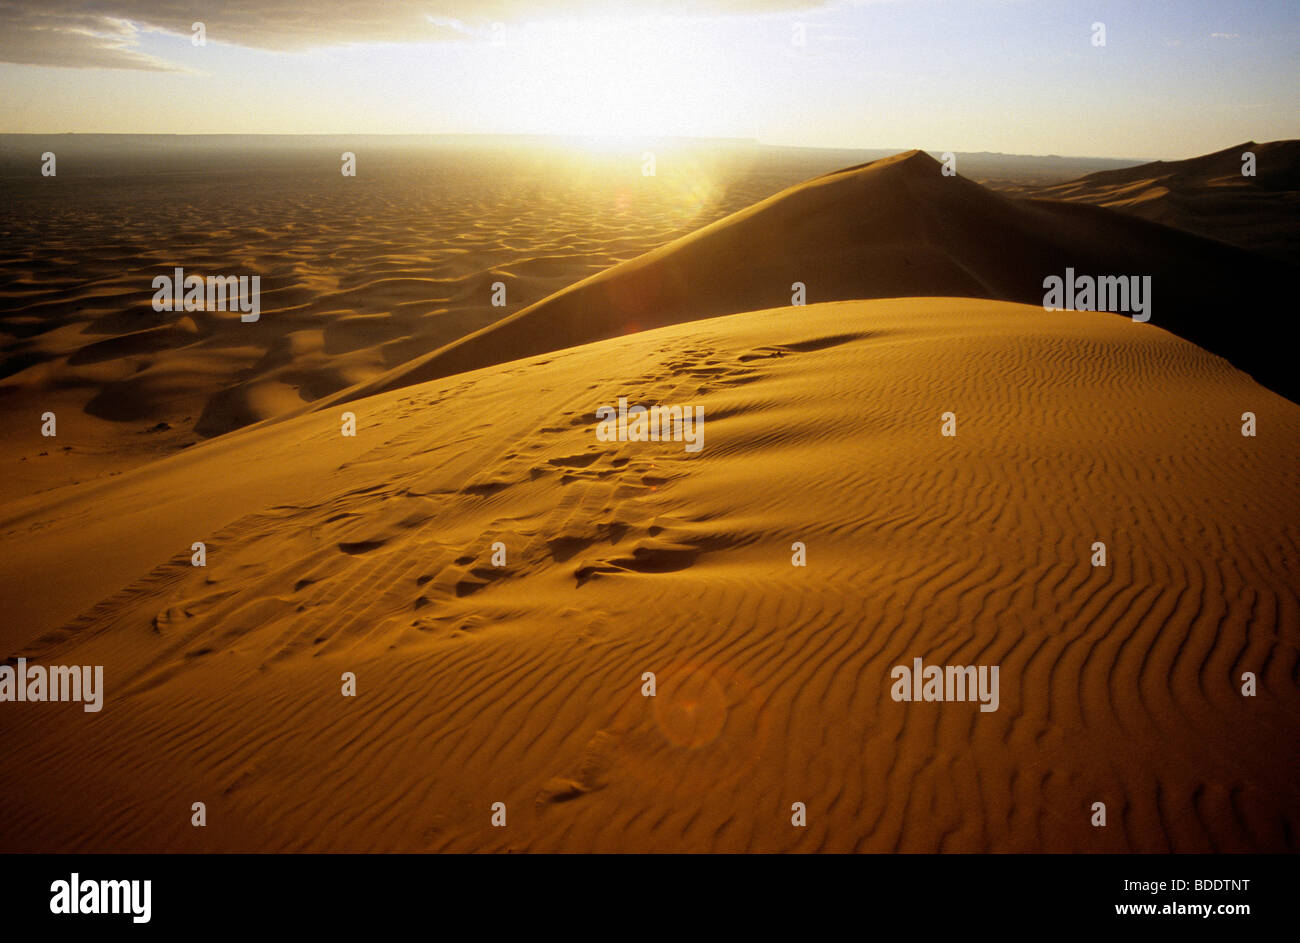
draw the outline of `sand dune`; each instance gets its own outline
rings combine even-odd
[[[1300,263],[1300,141],[1288,140],[1260,144],[1250,141],[1214,153],[1180,161],[1158,161],[1130,168],[1101,171],[1068,182],[1042,187],[1010,186],[1001,189],[1021,195],[1099,205],[1271,255],[1294,264]],[[1248,152],[1255,154],[1255,175],[1243,176],[1243,155]]]
[[[451,148],[402,148],[371,141],[315,142],[284,153],[264,145],[249,153],[208,146],[196,154],[173,142],[141,139],[125,157],[75,140],[59,143],[59,177],[0,178],[0,403],[15,420],[1,431],[0,499],[120,471],[355,385],[446,344],[582,279],[832,166],[825,155],[778,159],[720,150],[661,153],[656,177],[642,177],[640,155],[590,155],[465,145]],[[151,280],[178,267],[198,275],[259,274],[263,291],[260,321],[249,325],[230,312],[155,312]],[[39,416],[55,411],[73,446],[41,439]],[[344,179],[338,167],[342,147],[358,152],[358,177]],[[493,284],[505,285],[505,306],[492,306]],[[25,142],[33,168],[44,144]]]
[[[921,151],[913,151],[809,180],[654,250],[581,281],[501,321],[348,390],[323,399],[310,408],[330,407],[357,397],[604,338],[705,317],[791,304],[793,283],[803,283],[808,302],[864,298],[951,295],[1043,304],[1045,277],[1072,269],[1077,273],[1151,276],[1153,288],[1152,322],[1224,356],[1268,386],[1294,399],[1300,396],[1290,356],[1278,342],[1276,300],[1286,297],[1300,270],[1222,244],[1105,209],[1070,203],[1009,198],[958,176],[943,177],[939,163]]]
[[[808,301],[945,294],[1037,302],[1045,273],[1065,270],[1153,274],[1156,322],[1227,357],[1271,388],[1299,398],[1284,346],[1273,344],[1276,299],[1287,297],[1295,270],[1106,211],[994,193],[965,179],[940,177],[936,162],[917,152],[806,180],[843,154],[706,148],[661,154],[657,177],[641,177],[639,158],[530,152],[464,143],[448,150],[311,139],[284,155],[265,141],[246,154],[183,138],[183,145],[129,137],[122,155],[96,140],[77,146],[75,138],[59,146],[65,162],[57,179],[3,179],[6,195],[0,221],[0,401],[15,420],[0,430],[0,500],[127,471],[238,428],[424,380],[668,323],[789,304],[794,280],[806,283]],[[260,321],[246,325],[232,312],[154,312],[151,278],[178,265],[191,274],[261,274],[264,288]],[[0,137],[0,168],[31,166],[43,145],[23,138],[20,156]],[[360,176],[344,182],[336,165],[339,146],[353,146],[361,153]],[[41,436],[41,415],[56,413],[66,438],[56,445]],[[492,285],[506,286],[506,306],[491,306]],[[1222,187],[1224,205],[1235,206],[1244,190]],[[1276,179],[1277,157],[1262,144],[1261,158]]]
[[[4,261],[5,403],[11,412],[0,503],[0,657],[105,668],[106,705],[8,704],[0,714],[0,847],[7,850],[364,851],[1295,851],[1300,830],[1300,461],[1300,407],[1267,388],[1297,397],[1275,307],[1296,269],[1258,254],[1088,202],[1086,186],[1031,200],[942,175],[932,158],[916,151],[821,176],[780,192],[771,175],[701,178],[682,169],[621,205],[627,180],[540,187],[557,169],[505,184],[486,165],[445,186],[408,174],[343,196],[324,177],[282,197],[212,232],[201,217],[248,177],[233,173],[185,208],[140,203],[157,180],[66,181],[89,202],[78,215],[50,223],[25,192],[15,217],[53,229]],[[138,280],[172,264],[227,267],[234,258],[275,277],[256,336],[212,312],[142,317]],[[1153,318],[1042,309],[1042,278],[1065,271],[1153,276]],[[890,669],[915,660],[1000,667],[1000,706],[894,701]],[[618,401],[704,408],[704,447],[598,440],[595,410]],[[1163,202],[1140,168],[1092,185],[1146,208]],[[502,320],[482,303],[497,278],[533,302]],[[133,200],[144,207],[95,253],[79,254],[88,234],[103,236]],[[1176,173],[1191,189],[1219,186],[1211,161]],[[41,410],[59,410],[59,438],[37,438]],[[492,803],[507,803],[508,828],[490,827]],[[791,803],[807,804],[808,828],[790,826]],[[343,409],[356,413],[357,437],[339,434]],[[808,306],[789,306],[793,281],[806,284]],[[1093,802],[1107,803],[1108,827],[1090,825]],[[1259,436],[1240,435],[1242,413],[1257,414]],[[207,803],[209,827],[190,826],[196,801]],[[207,566],[190,565],[192,542],[207,544]],[[1242,673],[1258,675],[1258,695],[1241,696]],[[1097,540],[1108,545],[1107,567],[1089,563]],[[343,673],[356,673],[357,697],[341,696]],[[940,436],[943,413],[955,413],[958,435]],[[641,696],[644,672],[657,675],[656,697]],[[807,545],[807,567],[791,565],[794,543]]]
[[[971,299],[917,298],[789,307],[666,327],[356,400],[358,438],[341,438],[337,410],[237,432],[113,479],[8,503],[0,523],[0,587],[7,616],[4,650],[55,664],[104,664],[108,696],[99,715],[72,705],[9,705],[2,714],[0,847],[27,850],[138,850],[1295,851],[1299,832],[1300,408],[1155,323]],[[617,399],[705,407],[706,448],[694,456],[677,443],[598,443],[593,411]],[[910,661],[1001,665],[1001,707],[892,701],[890,668]],[[941,225],[922,215],[893,259],[964,284],[990,284],[915,238]],[[672,268],[670,249],[644,265],[695,277],[725,259],[726,227],[698,237],[705,262]],[[623,282],[611,278],[552,301],[550,313]],[[779,202],[757,210],[773,224],[772,253],[786,240]],[[809,188],[832,205],[840,181],[870,180],[856,171]],[[190,541],[208,541],[208,567],[189,566]],[[1241,672],[1258,673],[1259,696],[1239,695]],[[1259,415],[1259,437],[1239,435],[1244,410]],[[1108,567],[1088,564],[1093,541],[1108,543]],[[791,803],[807,803],[808,828],[790,827]],[[957,437],[939,436],[941,412],[957,413]],[[489,827],[495,801],[508,804],[508,828]],[[208,828],[190,827],[194,801],[207,802]],[[1106,829],[1088,825],[1095,801],[1110,809]],[[357,673],[358,697],[339,695],[344,671]],[[792,542],[806,542],[808,566],[791,566]],[[645,671],[658,675],[657,697],[640,696]],[[506,567],[490,565],[493,541],[509,548]],[[663,305],[690,294],[669,282]]]

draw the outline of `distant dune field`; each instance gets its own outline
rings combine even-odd
[[[1019,195],[1099,205],[1251,249],[1295,264],[1300,262],[1300,140],[1259,143],[1250,141],[1210,154],[1179,161],[1153,162],[1134,167],[1093,172],[1076,180],[1040,186],[1012,185],[1002,189]],[[1248,153],[1255,161],[1250,174],[1245,174]]]
[[[189,135],[0,135],[0,405],[15,416],[52,412],[75,424],[75,444],[50,448],[33,423],[10,423],[0,430],[0,499],[125,471],[236,428],[293,413],[327,397],[363,386],[572,285],[824,172],[890,153],[766,147],[747,142],[672,142],[656,149],[653,176],[644,176],[643,152],[590,153],[541,138]],[[188,275],[258,274],[262,279],[261,319],[253,326],[221,311],[154,312],[152,280],[179,267]],[[1121,166],[1125,162],[976,154],[962,157],[965,174],[1013,177],[1023,186]],[[788,289],[770,279],[704,315],[788,303]],[[881,295],[859,278],[855,293],[828,296],[826,283],[811,286],[814,300]],[[41,153],[53,145],[60,155],[58,177],[36,176]],[[340,153],[359,154],[356,178],[340,177]],[[911,280],[908,293],[940,294],[950,288]],[[495,284],[504,285],[504,305],[490,304]],[[570,343],[596,338],[588,329]]]
[[[10,423],[0,433],[0,499],[132,468],[207,438],[274,416],[377,376],[594,274],[843,161],[835,152],[765,154],[717,147],[661,153],[654,178],[642,177],[640,158],[469,144],[436,148],[362,143],[356,178],[340,177],[340,147],[331,142],[227,145],[129,138],[61,145],[60,176],[46,179],[30,175],[43,145],[18,139],[31,154],[26,177],[0,179],[0,403],[11,416],[54,412],[65,420],[68,438],[51,449],[34,424]],[[253,325],[226,311],[154,312],[152,280],[180,266],[186,274],[262,276],[261,318]],[[489,303],[497,283],[504,285],[503,306]]]

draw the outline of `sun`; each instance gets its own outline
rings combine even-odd
[[[704,132],[710,119],[708,104],[716,93],[714,75],[699,31],[667,17],[646,17],[537,21],[506,31],[494,48],[495,67],[511,73],[512,100],[497,103],[498,116],[509,125],[582,139],[585,147],[595,150],[622,149],[634,140]]]

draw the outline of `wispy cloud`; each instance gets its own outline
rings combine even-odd
[[[25,3],[0,2],[0,61],[63,67],[184,71],[139,50],[140,33],[155,31],[189,37],[194,21],[204,22],[208,42],[284,51],[357,43],[466,41],[490,35],[492,25],[561,17],[622,15],[631,12],[685,16],[741,15],[824,6],[824,0],[537,0],[392,0],[374,5],[354,0],[320,0],[305,7],[301,0],[234,0],[212,4],[170,0],[31,0]]]

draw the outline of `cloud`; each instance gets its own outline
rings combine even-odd
[[[1210,34],[1211,38],[1220,39],[1232,39],[1239,38],[1240,34],[1234,33],[1229,33],[1215,32]]]
[[[290,51],[352,43],[460,41],[485,35],[494,23],[511,24],[538,19],[625,14],[629,11],[687,16],[762,13],[822,6],[821,0],[585,0],[387,0],[383,4],[356,0],[323,0],[307,5],[300,0],[234,0],[200,4],[189,0],[28,0],[18,3],[0,0],[0,61],[63,67],[182,71],[177,67],[137,50],[140,33],[164,31],[189,38],[193,22],[204,22],[208,41],[276,51]]]
[[[167,63],[134,49],[140,29],[131,21],[112,16],[46,8],[22,9],[3,4],[0,8],[0,61],[25,64],[160,71],[181,71]]]

